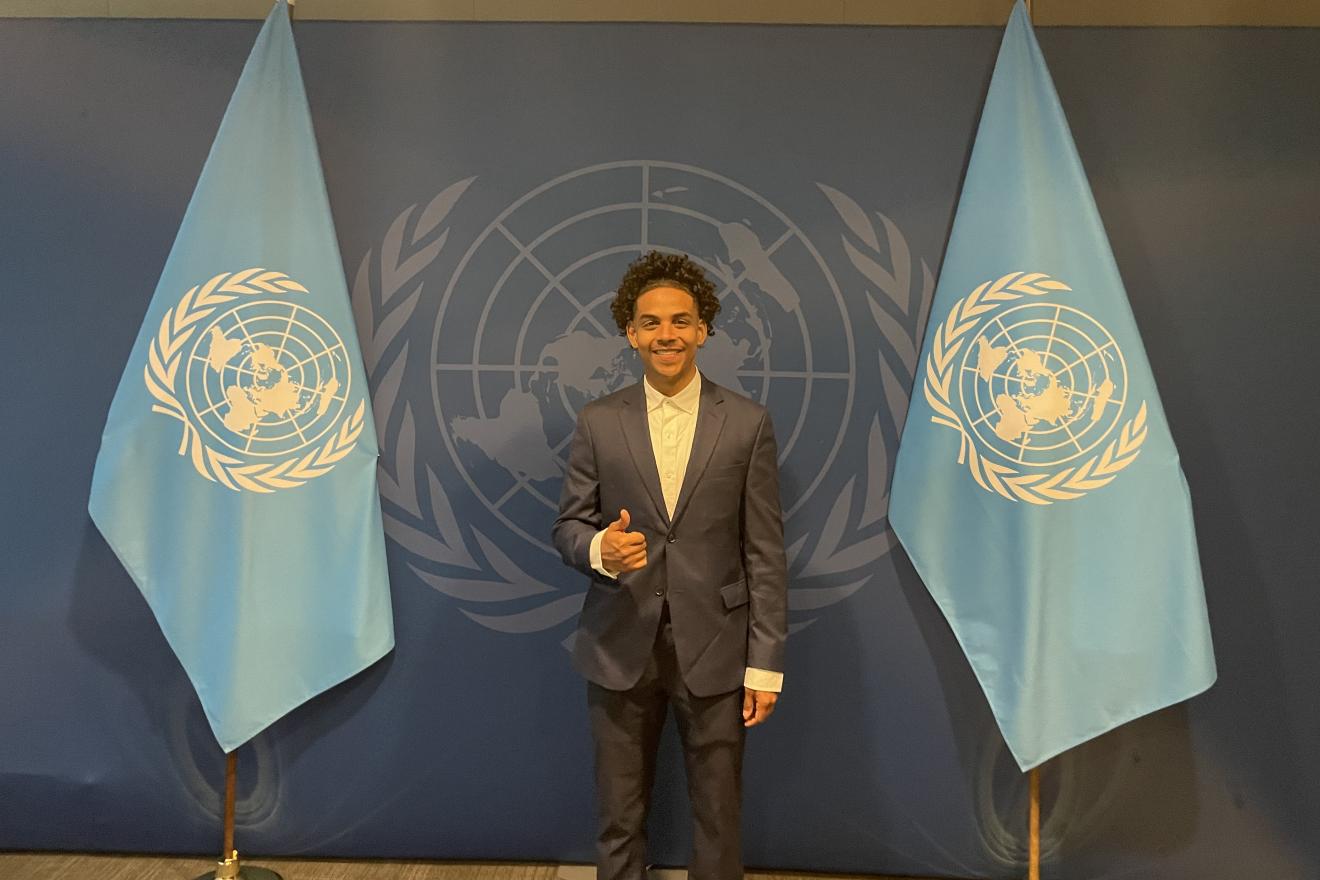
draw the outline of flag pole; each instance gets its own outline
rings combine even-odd
[[[225,778],[226,786],[224,804],[222,857],[227,858],[232,854],[236,862],[237,855],[234,845],[234,835],[236,788],[236,750],[226,754],[226,769]]]
[[[1040,880],[1040,790],[1039,767],[1034,767],[1029,772],[1029,849],[1028,880]]]
[[[1040,880],[1040,790],[1039,766],[1029,770],[1029,841],[1028,864],[1028,880]],[[1026,11],[1029,20],[1033,20],[1033,0],[1025,0]]]
[[[1029,841],[1028,864],[1028,880],[1040,880],[1040,791],[1039,766],[1032,768],[1029,772]],[[1033,20],[1033,0],[1025,0],[1027,14],[1029,20]]]
[[[223,846],[220,860],[215,869],[199,876],[194,880],[283,880],[281,875],[269,869],[241,865],[238,852],[234,847],[236,784],[236,750],[226,754],[225,789],[223,819]]]
[[[203,875],[195,880],[283,880],[282,876],[268,869],[253,867],[242,868],[238,852],[234,847],[237,762],[236,750],[226,753],[225,789],[223,817],[223,841],[221,857],[214,871]],[[287,0],[289,20],[293,20],[293,6],[297,0]]]
[[[1028,880],[1040,880],[1040,789],[1039,766],[1029,770],[1029,827]],[[1033,0],[1025,0],[1026,11],[1029,20],[1033,20]]]

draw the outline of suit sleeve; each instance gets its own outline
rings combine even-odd
[[[564,563],[589,576],[593,574],[590,551],[592,540],[605,524],[600,507],[598,472],[590,428],[589,410],[584,409],[579,415],[574,436],[571,444],[568,464],[562,486],[558,515],[552,528],[553,542]]]
[[[762,670],[783,672],[787,624],[787,578],[778,472],[777,447],[770,417],[767,411],[762,417],[753,446],[743,497],[743,546],[744,566],[750,598],[747,666]]]

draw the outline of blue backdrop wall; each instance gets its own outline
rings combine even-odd
[[[564,650],[584,586],[547,549],[559,468],[576,407],[639,374],[609,325],[608,295],[624,264],[646,245],[691,251],[722,283],[724,330],[702,356],[711,376],[770,405],[780,438],[793,583],[788,682],[779,713],[748,740],[747,859],[754,866],[1014,878],[1024,852],[1025,789],[953,639],[886,525],[888,479],[930,296],[999,38],[999,30],[610,25],[302,23],[295,28],[378,415],[398,646],[392,657],[276,724],[240,753],[239,835],[248,852],[589,861],[591,800],[584,690]],[[1123,727],[1052,762],[1044,771],[1046,877],[1215,878],[1320,876],[1320,736],[1315,454],[1320,192],[1320,30],[1058,29],[1039,34],[1117,254],[1192,489],[1221,679],[1205,696]],[[210,852],[216,847],[223,763],[188,683],[132,583],[89,522],[84,506],[105,411],[257,23],[9,20],[0,29],[0,265],[4,502],[0,517],[0,848]],[[679,756],[672,738],[665,748],[653,847],[657,862],[682,863],[688,836]]]

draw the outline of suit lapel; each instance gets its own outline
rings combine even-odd
[[[713,453],[724,424],[723,398],[721,389],[703,375],[695,434],[679,497],[675,506],[674,523],[680,519],[698,484]]]
[[[634,392],[624,397],[624,405],[619,411],[623,436],[638,473],[652,501],[657,514],[668,529],[670,524],[660,484],[656,461],[651,442],[647,411],[645,389],[642,383],[638,383]],[[618,514],[614,512],[606,512],[607,518],[611,519]]]

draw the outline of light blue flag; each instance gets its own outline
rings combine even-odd
[[[893,526],[978,676],[1008,746],[1024,770],[1139,716],[1193,696],[1214,682],[1215,668],[1187,487],[1126,295],[1068,126],[1021,0],[1007,23],[940,277],[896,465],[891,514]]]
[[[377,441],[338,247],[286,7],[280,2],[265,21],[224,116],[111,405],[95,469],[89,505],[90,515],[141,590],[195,688],[220,746],[230,752],[300,704],[374,663],[393,647],[393,630],[376,475]]]

